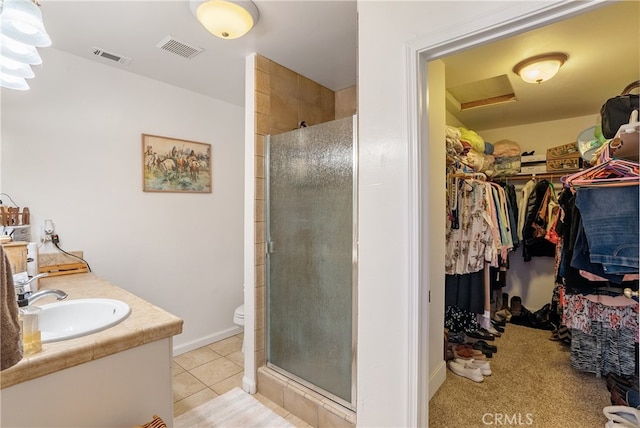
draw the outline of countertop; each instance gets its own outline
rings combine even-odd
[[[131,308],[131,314],[119,324],[102,331],[73,339],[42,344],[42,351],[24,358],[16,365],[0,372],[0,388],[6,388],[19,383],[120,352],[132,348],[182,333],[183,320],[174,315],[91,273],[84,273],[43,278],[39,279],[39,289],[60,289],[68,294],[67,300],[87,298],[107,298],[125,301]],[[42,305],[56,301],[55,297],[48,296],[38,301],[36,305]]]

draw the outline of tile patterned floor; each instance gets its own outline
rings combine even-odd
[[[241,387],[244,368],[244,356],[242,352],[242,333],[223,340],[177,356],[173,360],[173,384],[174,416],[178,416],[236,387]],[[306,422],[275,404],[260,394],[255,394],[254,397],[298,428],[311,428]]]

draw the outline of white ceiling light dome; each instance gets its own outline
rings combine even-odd
[[[528,83],[541,83],[550,79],[557,74],[561,66],[565,63],[568,58],[568,55],[561,53],[548,53],[525,59],[514,66],[513,71],[520,76],[522,80]]]
[[[215,0],[191,0],[190,3],[191,10],[198,20],[209,32],[222,39],[235,39],[241,37],[251,30],[257,22],[259,18],[259,12],[253,1]]]

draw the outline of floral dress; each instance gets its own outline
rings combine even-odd
[[[484,263],[487,255],[497,254],[497,244],[492,231],[492,223],[489,208],[490,195],[488,193],[486,183],[475,180],[464,180],[457,193],[456,219],[449,217],[447,222],[445,268],[445,273],[450,275],[457,274],[461,275],[481,271],[484,267]],[[453,227],[457,223],[458,228]]]

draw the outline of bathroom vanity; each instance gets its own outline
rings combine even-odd
[[[182,332],[182,320],[154,305],[90,273],[43,278],[40,282],[40,289],[59,289],[65,291],[70,299],[104,298],[121,300],[130,306],[131,314],[120,323],[103,331],[72,339],[42,344],[42,352],[26,357],[15,366],[0,372],[0,426],[16,427],[131,427],[144,424],[157,414],[171,427],[173,423],[172,361],[172,337]],[[45,298],[37,304],[54,302],[56,298]]]

